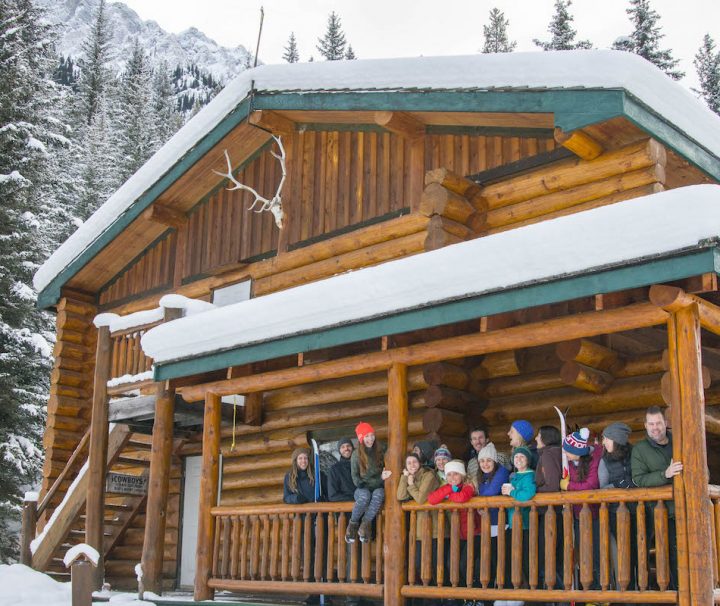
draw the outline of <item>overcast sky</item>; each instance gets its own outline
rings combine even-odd
[[[547,27],[553,11],[554,0],[444,0],[362,0],[346,1],[312,0],[156,0],[122,0],[143,18],[154,20],[167,31],[179,32],[193,25],[224,46],[242,45],[254,51],[258,31],[260,6],[264,6],[265,18],[259,56],[264,63],[280,63],[291,30],[295,32],[302,61],[320,58],[316,48],[317,38],[324,33],[328,14],[334,10],[341,18],[344,31],[358,58],[369,58],[467,54],[477,52],[483,44],[482,27],[487,22],[489,9],[499,7],[510,21],[510,37],[518,42],[517,50],[536,50],[532,38],[548,39]],[[663,48],[671,48],[688,75],[685,85],[696,86],[692,59],[701,44],[704,34],[709,33],[720,45],[720,0],[651,0],[652,7],[661,15],[660,25],[664,34]],[[629,0],[574,0],[572,7],[579,39],[590,39],[597,48],[608,48],[618,36],[630,33],[631,25],[625,10],[629,5]]]

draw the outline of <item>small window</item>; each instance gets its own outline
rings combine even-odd
[[[246,281],[236,283],[226,287],[219,288],[213,291],[213,304],[217,306],[224,306],[251,299],[252,280],[244,280]]]

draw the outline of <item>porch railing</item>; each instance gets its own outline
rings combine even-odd
[[[376,520],[373,540],[367,543],[356,542],[348,546],[344,539],[352,503],[337,503],[317,503],[298,505],[274,505],[247,507],[215,507],[210,511],[215,521],[215,534],[212,570],[208,585],[213,588],[235,591],[269,591],[299,594],[348,595],[375,598],[383,597],[383,513]]]
[[[401,595],[418,598],[503,599],[534,601],[602,601],[633,603],[675,603],[678,595],[671,582],[671,549],[675,549],[668,529],[675,523],[668,517],[668,507],[672,497],[672,486],[646,489],[589,491],[539,494],[531,501],[520,503],[505,497],[476,498],[464,504],[419,505],[411,502],[402,504],[409,517],[408,529],[407,582]],[[716,554],[719,541],[720,488],[710,487],[715,519],[713,531],[716,545],[712,568],[716,583],[720,571]],[[491,510],[496,510],[498,527],[504,528],[512,509],[514,522],[512,530],[498,532],[496,539],[491,536]],[[479,535],[475,540],[460,541],[460,511],[467,511],[468,536],[472,536],[479,525]],[[521,509],[529,507],[529,527],[523,528]],[[432,516],[436,516],[436,539],[433,538]],[[597,520],[593,531],[593,509]],[[574,510],[579,513],[576,524]]]
[[[118,331],[111,334],[111,345],[112,349],[110,371],[110,379],[117,379],[124,376],[137,377],[151,370],[153,360],[144,354],[140,344],[141,339],[145,332],[158,325],[160,321],[122,331]]]

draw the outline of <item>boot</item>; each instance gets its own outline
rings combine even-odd
[[[354,543],[358,536],[358,530],[359,524],[356,522],[350,521],[346,530],[345,539],[346,543]]]
[[[371,541],[372,530],[371,526],[372,522],[365,520],[363,520],[360,524],[357,534],[361,542],[365,543]]]

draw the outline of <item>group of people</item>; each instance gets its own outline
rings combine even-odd
[[[655,406],[648,409],[645,416],[646,437],[633,446],[629,441],[632,429],[624,423],[612,423],[603,429],[601,443],[591,442],[589,429],[582,428],[563,437],[555,426],[541,426],[536,432],[528,420],[515,420],[507,432],[511,449],[509,455],[499,451],[491,441],[487,429],[479,427],[469,431],[469,446],[461,458],[455,458],[444,444],[438,446],[426,441],[417,442],[405,460],[405,465],[397,484],[396,498],[401,501],[436,504],[446,501],[461,503],[477,496],[505,495],[517,501],[529,501],[539,492],[573,491],[613,488],[654,487],[671,483],[674,476],[682,472],[682,463],[672,459],[672,438],[662,409]],[[376,439],[374,429],[366,422],[356,426],[357,449],[348,437],[338,443],[340,459],[330,470],[321,498],[333,501],[355,501],[345,539],[348,543],[371,540],[372,524],[385,499],[385,481],[392,475],[383,465],[384,449]],[[298,449],[293,453],[291,470],[285,477],[285,503],[299,503],[313,501],[315,476],[307,450]],[[468,537],[468,510],[461,510],[459,530],[462,548],[462,573],[466,570],[465,552],[468,540],[478,541],[481,525],[477,517],[474,526],[474,536]],[[599,588],[599,508],[592,505],[593,527],[593,588]],[[674,508],[668,503],[668,543],[670,555],[671,585],[675,586],[676,562]],[[498,509],[490,510],[492,542],[496,543],[499,532],[511,532],[514,520],[514,508],[508,508],[506,528],[498,528]],[[523,570],[528,571],[529,506],[520,509],[523,522]],[[542,517],[539,524],[540,558],[544,555],[544,525]],[[561,570],[562,545],[559,540],[558,576],[554,587],[562,587]],[[611,533],[615,534],[615,516],[617,505],[610,505]],[[578,536],[580,506],[574,506],[575,537]],[[433,539],[437,540],[437,516],[430,512],[433,526]],[[418,517],[417,537],[420,541],[423,524],[422,512]],[[652,523],[648,527],[648,545],[652,544]],[[563,452],[567,462],[567,471],[563,467]],[[496,557],[496,544],[490,552]],[[476,559],[481,550],[475,548]],[[540,566],[541,578],[545,567]],[[563,536],[561,528],[556,536]]]

